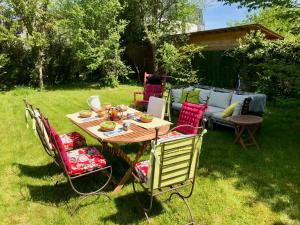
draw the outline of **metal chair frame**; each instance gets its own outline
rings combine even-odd
[[[38,116],[39,117],[41,113],[39,109],[40,108],[35,108],[32,104],[28,103],[24,98],[25,110],[25,120],[28,127],[28,120],[26,112],[30,113],[29,114],[31,119],[35,121],[35,127],[32,127],[36,132],[37,133],[39,138],[46,153],[48,155],[51,157],[56,165],[59,166],[59,164],[57,158],[53,149],[50,149],[46,139],[46,134],[49,138],[49,134],[47,134],[46,129],[41,125],[41,121],[38,120]],[[39,114],[39,115],[36,114],[36,110]]]
[[[154,189],[150,187],[145,186],[143,182],[134,172],[132,174],[134,178],[132,182],[133,190],[135,194],[137,201],[139,205],[143,210],[147,220],[148,224],[151,224],[148,214],[151,209],[152,209],[154,196],[155,197],[166,193],[170,193],[169,197],[168,197],[167,201],[170,201],[173,195],[177,195],[183,201],[186,206],[189,213],[190,222],[186,224],[194,224],[195,222],[193,217],[192,212],[187,200],[192,195],[194,188],[196,175],[196,171],[195,171],[192,179],[188,177],[185,181],[170,185],[162,188]],[[146,207],[141,203],[137,195],[137,191],[135,185],[135,181],[137,181],[147,194],[149,198],[149,203]],[[188,174],[190,173],[192,156],[195,150],[195,141],[194,143],[196,137],[200,136],[200,141],[202,142],[202,137],[207,131],[201,127],[196,127],[198,130],[203,129],[202,134],[193,135],[189,135],[188,137],[180,139],[181,140],[192,138],[194,138],[193,142],[193,146],[190,151],[191,156],[189,164]],[[192,187],[187,195],[182,194],[179,190],[180,189],[188,186]],[[170,140],[163,143],[161,155],[160,162],[162,162],[164,155],[164,145],[169,143],[174,140]],[[195,170],[199,165],[199,158],[201,151],[201,147],[202,143],[201,142],[200,149],[196,158],[196,163]],[[156,145],[159,137],[158,134],[158,129],[156,129],[156,138],[155,143]],[[154,175],[154,170],[152,170],[151,178],[153,181]],[[153,160],[151,167],[154,168],[155,164],[155,160]],[[173,128],[170,132],[177,129],[179,126]],[[182,126],[192,126],[190,125],[179,125]],[[160,171],[160,176],[162,175],[162,171]],[[162,169],[163,163],[161,167]]]
[[[103,168],[101,168],[90,171],[80,174],[72,176],[69,175],[68,171],[64,162],[56,140],[52,133],[51,133],[49,137],[51,142],[53,143],[54,147],[55,158],[58,159],[58,163],[61,168],[62,168],[64,173],[67,178],[68,182],[70,185],[73,191],[82,197],[79,201],[77,205],[72,211],[71,209],[71,214],[74,214],[80,206],[80,203],[88,197],[90,196],[97,195],[103,195],[110,199],[109,195],[106,193],[102,191],[109,183],[112,177],[112,166],[110,165]],[[77,189],[72,181],[78,178],[86,176],[91,174],[100,173],[98,172],[103,172],[104,174],[108,176],[108,178],[104,184],[99,188],[93,191],[89,192],[82,192]],[[48,119],[46,118],[41,114],[40,115],[41,119],[42,119],[46,122],[49,127],[50,125]],[[106,171],[108,170],[109,172]]]

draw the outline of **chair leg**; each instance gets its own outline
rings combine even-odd
[[[149,225],[151,225],[150,219],[148,215],[148,213],[151,209],[153,204],[153,196],[150,196],[150,198],[149,207],[147,208],[144,207],[140,201],[137,195],[136,189],[135,187],[135,183],[133,179],[132,184],[136,200],[140,208],[142,208],[145,216]]]
[[[68,175],[68,179],[70,186],[74,192],[80,195],[80,199],[79,201],[73,209],[69,209],[71,215],[75,215],[74,214],[80,207],[81,202],[82,202],[86,199],[91,196],[98,196],[102,195],[106,197],[110,200],[111,200],[110,196],[105,192],[102,192],[102,191],[109,183],[111,179],[112,175],[112,168],[111,166],[107,168],[111,169],[110,170],[109,176],[107,180],[104,185],[103,185],[98,189],[94,191],[85,193],[78,190],[76,188],[73,183],[71,178]],[[68,208],[70,208],[69,206]]]
[[[179,196],[182,199],[188,210],[190,219],[190,222],[186,224],[193,224],[195,223],[192,213],[191,209],[187,201],[185,196],[181,195],[176,189],[175,191],[177,191],[172,193],[172,195],[171,193],[168,199],[168,201],[171,201],[172,196],[175,195]]]

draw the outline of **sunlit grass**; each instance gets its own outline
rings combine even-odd
[[[146,224],[144,216],[140,212],[134,199],[133,192],[130,184],[126,185],[120,194],[112,197],[112,202],[103,197],[87,200],[96,202],[83,207],[73,216],[69,214],[64,200],[69,200],[69,204],[75,204],[77,199],[76,195],[71,194],[65,179],[58,169],[51,163],[51,159],[45,154],[39,141],[34,135],[32,129],[26,129],[24,118],[24,107],[21,99],[25,98],[42,110],[56,129],[61,133],[74,130],[79,131],[64,115],[86,108],[86,100],[88,96],[98,94],[103,102],[109,102],[113,104],[132,104],[133,98],[133,91],[140,87],[123,85],[115,89],[99,89],[93,86],[60,88],[39,92],[33,89],[23,88],[0,94],[0,146],[1,151],[0,170],[0,224],[132,224]],[[262,149],[251,148],[246,151],[233,144],[234,133],[229,129],[218,128],[209,131],[204,143],[200,162],[202,166],[198,172],[197,181],[193,195],[189,200],[193,213],[198,224],[275,224],[300,224],[300,101],[287,101],[269,107],[265,116],[263,125],[256,137]],[[184,224],[187,220],[187,213],[181,201],[175,198],[171,203],[163,203],[160,197],[154,208],[151,219],[154,224]],[[111,158],[115,171],[120,172],[124,170],[118,159]],[[98,144],[95,140],[86,135],[89,144]],[[128,150],[135,149],[139,146],[128,146]],[[54,186],[57,180],[62,181],[60,185]]]

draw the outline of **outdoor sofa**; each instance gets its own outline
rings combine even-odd
[[[204,114],[204,118],[208,121],[210,127],[215,123],[230,127],[234,127],[234,124],[230,121],[230,117],[244,113],[262,116],[266,109],[266,95],[259,93],[237,91],[228,89],[225,89],[202,85],[195,85],[191,86],[174,86],[170,91],[171,98],[171,102],[170,106],[172,111],[180,111],[182,104],[182,94],[184,89],[186,93],[196,90],[200,90],[199,95],[199,104],[203,104],[207,103],[208,107]],[[223,118],[222,114],[225,109],[229,106],[237,101],[237,105],[232,114],[233,115]],[[245,99],[247,99],[248,104],[245,104]],[[245,111],[245,106],[247,108]]]

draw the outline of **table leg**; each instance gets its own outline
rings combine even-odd
[[[245,150],[246,149],[247,149],[245,144],[242,138],[242,135],[245,130],[245,126],[241,126],[241,127],[236,126],[236,131],[235,129],[236,137],[234,141],[234,143],[238,143],[239,142]]]
[[[140,149],[137,153],[134,161],[132,161],[122,149],[116,144],[112,144],[114,150],[117,156],[121,157],[123,159],[128,163],[130,167],[126,172],[125,174],[115,188],[113,192],[113,194],[117,194],[119,193],[126,182],[130,177],[131,173],[135,166],[135,164],[141,157],[144,153],[149,143],[150,142],[144,142]]]
[[[256,141],[254,136],[258,128],[258,126],[254,126],[250,127],[251,126],[247,127],[248,132],[251,140],[252,140],[253,144],[255,144],[258,149],[259,149],[259,146]]]

